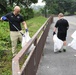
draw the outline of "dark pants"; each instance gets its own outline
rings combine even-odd
[[[63,33],[59,32],[57,33],[57,37],[63,41],[66,41],[67,32]]]

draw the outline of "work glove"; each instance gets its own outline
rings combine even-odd
[[[7,17],[3,16],[0,18],[4,21],[8,21]]]
[[[53,36],[54,35],[57,33],[53,32]]]
[[[28,32],[28,29],[25,29],[26,32]]]

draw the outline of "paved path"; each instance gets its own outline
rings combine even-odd
[[[54,22],[50,28],[50,29],[46,42],[44,49],[44,56],[42,56],[38,70],[36,75],[76,75],[76,57],[73,55],[76,54],[76,51],[71,48],[72,47],[67,47],[67,51],[65,52],[55,54],[53,51],[54,46],[53,48],[53,42],[52,38],[53,36],[52,35],[53,31],[53,27],[55,23],[58,18],[54,18]],[[72,33],[76,30],[76,28],[75,24],[76,20],[75,17],[71,18],[72,17],[67,17],[65,18],[71,22],[72,19],[72,24],[70,22],[70,27],[68,31],[67,42],[68,43],[70,43],[72,39],[71,37],[70,37]],[[74,25],[71,25],[73,24],[74,22]]]

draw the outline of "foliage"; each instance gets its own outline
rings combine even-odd
[[[8,23],[2,22],[0,23],[0,40],[2,40],[2,41],[0,41],[0,50],[4,50],[7,49],[8,45],[10,44],[10,41],[9,38],[11,37],[9,35],[8,33],[9,33],[9,30],[8,29],[9,27],[8,27]],[[5,48],[4,48],[5,45]],[[5,31],[7,31],[5,32]],[[7,33],[6,33],[7,32]],[[3,46],[3,47],[2,46]]]
[[[30,8],[22,8],[21,13],[24,17],[25,20],[27,20],[34,17],[34,13],[32,9]]]
[[[28,7],[33,3],[37,3],[38,0],[3,0],[5,1],[1,0],[0,1],[0,16],[1,16],[7,13],[7,12],[11,12],[12,11],[14,6],[17,5],[19,5],[22,9],[22,14],[23,14],[25,19],[28,19],[33,17],[34,15],[33,10],[30,8]],[[25,13],[26,13],[26,14],[25,15]]]
[[[7,7],[6,9],[7,5],[7,1],[5,0],[0,0],[0,16],[6,12],[7,12]]]
[[[41,26],[45,21],[47,19],[41,16],[38,17],[36,17],[31,19],[25,22],[29,25],[28,26],[30,34],[30,36],[33,36],[36,32]]]
[[[37,11],[38,10],[34,10],[34,15],[35,17],[38,16],[45,14],[43,12],[43,8],[41,8]]]
[[[46,7],[45,5],[46,9],[47,11],[48,9],[48,13],[54,14],[58,14],[59,12],[63,12],[63,13],[67,12],[71,14],[75,14],[74,13],[76,10],[76,0],[42,0],[46,2]]]

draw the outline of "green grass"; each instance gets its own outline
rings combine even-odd
[[[11,65],[12,59],[11,46],[11,44],[9,32],[9,26],[7,22],[5,22],[1,21],[0,24],[0,75],[12,75],[12,69],[11,71],[12,63]],[[37,17],[31,19],[27,21],[26,21],[31,38],[43,24],[46,20],[47,19],[41,16]],[[21,48],[21,43],[18,43],[18,50],[22,49]],[[23,26],[22,25],[22,27],[23,27]],[[24,28],[23,29],[24,31]]]
[[[37,17],[31,19],[27,21],[26,22],[29,30],[30,36],[33,36],[36,32],[46,20],[47,19],[41,16],[39,17],[35,18]]]

